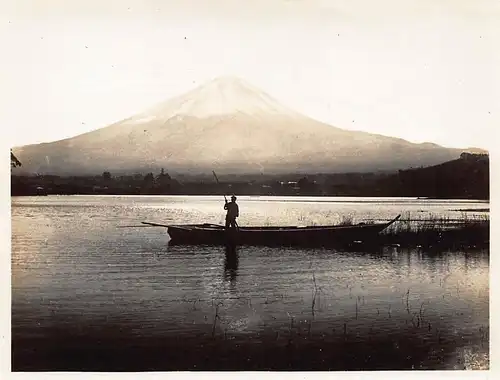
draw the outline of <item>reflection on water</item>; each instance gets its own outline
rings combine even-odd
[[[83,206],[70,196],[67,205],[59,198],[57,206],[29,204],[14,206],[12,224],[12,331],[14,343],[30,339],[48,339],[54,335],[54,327],[89,336],[89,326],[120,326],[120,334],[131,340],[157,336],[216,336],[251,339],[269,335],[279,344],[288,341],[290,336],[304,336],[325,340],[339,336],[343,339],[371,339],[397,336],[414,337],[419,350],[426,353],[421,365],[430,368],[458,368],[473,357],[477,364],[465,364],[471,367],[488,367],[489,315],[489,254],[487,250],[443,252],[389,248],[367,252],[342,252],[331,249],[312,250],[258,247],[232,248],[200,246],[168,246],[168,236],[163,228],[116,228],[140,220],[165,220],[168,216],[157,211],[152,219],[150,209],[143,210],[139,201],[133,203],[109,199],[106,206],[100,197],[93,203],[86,199]],[[295,203],[284,208],[281,222],[285,221],[296,207]],[[206,207],[204,200],[189,206],[194,209]],[[448,201],[448,209],[461,208]],[[218,316],[214,329],[214,315]]]
[[[224,273],[225,280],[229,282],[233,291],[235,288],[236,280],[238,272],[238,247],[228,245],[225,249]]]

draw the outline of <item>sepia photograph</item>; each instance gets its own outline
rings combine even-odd
[[[492,0],[252,0],[122,0],[18,0],[2,6],[1,19],[2,124],[7,132],[5,153],[10,150],[7,238],[10,249],[6,271],[6,345],[10,372],[122,372],[293,371],[490,371],[490,155],[500,121],[499,83],[500,3]]]

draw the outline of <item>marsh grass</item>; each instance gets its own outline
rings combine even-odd
[[[354,223],[354,217],[352,214],[348,214],[346,215],[342,215],[341,218],[339,225],[344,226],[353,225]]]
[[[341,214],[337,212],[331,211],[326,211],[319,213],[307,214],[300,212],[293,216],[297,221],[298,225],[305,226],[337,225],[346,226],[355,224],[355,217],[353,213]]]
[[[479,214],[472,214],[468,212],[461,212],[459,218],[430,213],[423,216],[418,213],[404,212],[400,219],[379,234],[377,238],[362,243],[372,247],[388,245],[422,248],[427,247],[483,247],[489,245],[489,215]],[[357,225],[360,220],[356,220],[354,214],[341,214],[330,212],[325,215],[314,217],[310,215],[298,214],[299,225],[309,226],[328,225],[350,226]],[[367,219],[362,223],[369,223],[382,220]]]
[[[223,305],[223,303],[221,302],[217,302],[215,305],[215,313],[213,321],[212,330],[212,338],[216,337],[215,336],[216,329],[217,325],[217,321],[221,320],[220,319],[219,312],[219,307]]]
[[[482,215],[471,217],[466,213],[462,213],[462,217],[458,219],[453,219],[435,215],[431,215],[425,219],[413,218],[409,212],[398,221],[381,233],[379,236],[378,242],[384,245],[412,246],[417,248],[430,247],[475,247],[489,245],[489,216]]]

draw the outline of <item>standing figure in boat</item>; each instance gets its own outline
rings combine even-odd
[[[225,228],[227,229],[231,227],[237,227],[236,218],[239,217],[239,208],[236,202],[236,196],[232,194],[231,201],[232,202],[226,202],[224,206],[224,210],[227,210]]]

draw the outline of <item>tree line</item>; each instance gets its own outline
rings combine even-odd
[[[228,180],[221,179],[220,183],[209,177],[203,179],[185,176],[180,180],[173,178],[163,169],[158,173],[149,172],[145,174],[114,175],[109,170],[95,176],[68,176],[64,177],[51,175],[23,176],[11,175],[11,195],[77,194],[112,194],[135,195],[218,195],[223,194],[256,195],[341,196],[416,197],[443,198],[489,199],[489,159],[482,157],[478,158],[464,157],[432,167],[402,170],[396,173],[343,173],[299,175],[284,175],[264,176],[260,179],[233,176]]]

